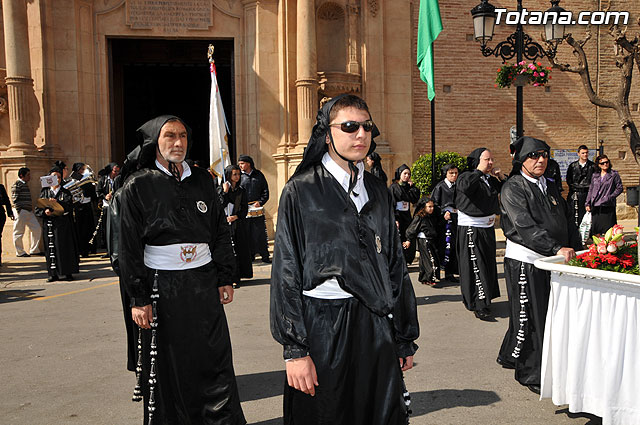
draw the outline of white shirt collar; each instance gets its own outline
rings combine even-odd
[[[181,176],[181,181],[190,176],[191,174],[191,170],[187,162],[185,160],[181,163],[183,168],[183,172]],[[165,168],[156,158],[155,163],[159,170],[163,171],[166,175],[172,176],[171,172],[166,168]]]
[[[445,177],[444,181],[448,188],[451,188],[452,187],[454,183],[451,182],[446,178]]]
[[[350,175],[332,159],[328,152],[325,152],[322,159],[322,164],[343,187],[347,191],[349,187],[350,179]],[[361,186],[363,183],[364,168],[365,169],[363,161],[356,162],[356,166],[359,170],[356,183],[354,190],[356,193],[360,193],[357,188]]]
[[[545,195],[546,193],[547,186],[546,182],[546,179],[543,175],[539,178],[534,178],[528,175],[522,170],[520,170],[520,172],[523,177],[530,182],[535,183],[541,190]]]

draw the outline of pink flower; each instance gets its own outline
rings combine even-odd
[[[536,70],[536,69],[535,65],[531,64],[529,64],[528,68],[532,70]]]
[[[536,86],[540,86],[540,84],[538,83],[533,83],[533,86],[538,87]]]
[[[525,65],[526,63],[524,60],[520,62],[519,61],[518,65]]]
[[[597,247],[597,249],[598,253],[602,254],[606,254],[607,252],[607,247],[605,242],[604,241],[600,243],[599,243]]]
[[[544,72],[540,72],[539,76],[540,75],[542,77],[546,76],[545,75],[545,73]]]
[[[519,74],[524,74],[525,72],[525,70],[523,69],[519,71]]]
[[[612,231],[612,235],[622,234],[623,232],[623,226],[617,224],[613,226]]]
[[[607,245],[606,251],[610,253],[614,253],[616,252],[618,248],[615,242],[612,242]]]
[[[534,71],[533,75],[535,76],[533,77],[538,77],[541,75],[539,73]]]

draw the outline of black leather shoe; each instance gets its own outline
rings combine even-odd
[[[459,279],[457,278],[453,275],[447,275],[446,277],[445,275],[445,280],[446,280],[453,283],[459,283]]]
[[[534,393],[538,394],[539,395],[541,390],[539,385],[531,384],[533,385],[527,385],[527,388]]]
[[[475,317],[481,320],[487,320],[491,317],[491,313],[489,309],[488,308],[484,308],[478,311],[474,311],[474,313]]]
[[[502,368],[509,369],[515,369],[515,365],[513,363],[507,362],[498,357],[496,360],[496,361]]]
[[[15,255],[18,257],[30,257],[30,255],[29,254],[25,252],[26,253]]]
[[[58,277],[56,276],[49,276],[46,281],[49,282],[53,282],[58,281]]]
[[[74,279],[72,275],[70,274],[68,275],[66,275],[64,279],[66,281],[73,281]]]
[[[265,263],[269,264],[272,263],[272,260],[267,257],[268,258],[262,258],[262,262]]]

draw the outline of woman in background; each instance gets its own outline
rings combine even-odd
[[[420,191],[413,183],[411,179],[411,170],[405,163],[396,169],[394,181],[389,188],[392,197],[396,223],[402,240],[407,241],[406,231],[412,220],[411,210],[411,205],[417,203],[420,198]],[[407,265],[411,264],[414,260],[416,247],[413,241],[408,248],[404,248],[404,255]]]
[[[617,223],[616,208],[616,197],[621,194],[623,190],[621,179],[617,171],[612,170],[612,165],[609,158],[603,154],[596,157],[595,162],[595,171],[592,176],[590,185],[585,203],[585,210],[592,212],[592,219],[591,234],[596,235],[604,234],[607,230]]]

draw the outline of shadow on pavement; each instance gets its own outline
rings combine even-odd
[[[0,304],[7,303],[19,301],[24,301],[39,297],[37,293],[39,291],[43,291],[43,289],[12,290],[6,290],[0,291]]]
[[[590,420],[584,424],[587,425],[602,425],[602,420],[600,417],[587,413],[573,413],[569,412],[568,408],[558,410],[554,413],[559,414],[565,414],[569,418],[573,419],[580,418],[585,418]]]
[[[426,391],[411,393],[411,401],[412,417],[422,416],[439,410],[460,407],[465,407],[486,406],[500,401],[500,397],[494,392],[490,391],[467,389],[462,390],[446,389],[440,389],[442,390]]]
[[[250,280],[242,280],[240,283],[240,289],[247,287],[263,285],[269,285],[270,283],[270,279],[252,279]]]
[[[283,418],[281,417],[279,418],[277,418],[269,420],[257,422],[252,423],[252,425],[282,425],[283,423]]]
[[[509,303],[508,301],[498,301],[500,302],[495,302],[491,304],[491,311],[493,316],[495,317],[504,318],[508,318],[510,314],[510,310]]]
[[[443,295],[423,296],[417,297],[416,302],[418,306],[424,305],[435,304],[441,302],[461,302],[463,297],[459,294],[454,295],[446,294],[441,294]]]
[[[236,377],[240,398],[242,402],[257,400],[282,395],[286,378],[285,370],[274,371],[251,374],[241,375]],[[260,422],[266,425],[273,422]]]

